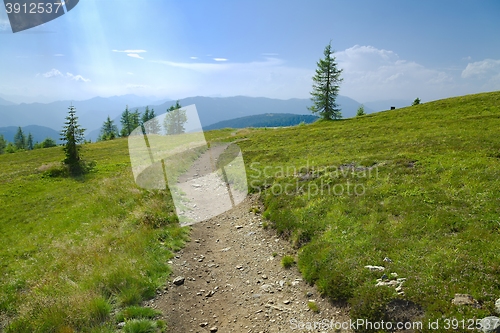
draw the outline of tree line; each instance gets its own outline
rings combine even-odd
[[[36,149],[53,147],[57,145],[53,139],[49,137],[41,142],[34,142],[32,134],[29,131],[28,135],[25,134],[21,127],[18,127],[13,142],[6,140],[3,135],[0,134],[0,154],[7,153],[13,153],[19,151],[31,150]]]
[[[127,105],[120,118],[121,129],[119,130],[112,119],[110,119],[109,114],[102,126],[98,141],[112,140],[118,137],[128,137],[136,128],[141,127],[143,133],[154,134],[160,134],[162,128],[156,117],[155,111],[147,106],[143,114],[142,114],[137,110],[131,112]],[[179,134],[185,131],[184,126],[187,121],[186,111],[182,110],[178,100],[175,105],[168,108],[162,125],[167,134]]]

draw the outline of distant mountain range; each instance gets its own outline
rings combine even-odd
[[[317,116],[309,115],[299,115],[284,113],[286,114],[272,113],[257,115],[243,117],[219,122],[208,126],[203,127],[203,130],[212,130],[226,128],[235,128],[258,127],[273,127],[294,126],[302,123],[311,123],[319,119]]]
[[[6,105],[4,106],[11,105],[15,105],[15,103],[11,102],[0,97],[0,105]]]
[[[75,106],[80,125],[86,129],[86,139],[97,140],[102,124],[108,115],[115,120],[115,124],[120,126],[120,116],[127,104],[130,110],[138,110],[143,113],[147,105],[155,110],[157,116],[163,113],[176,101],[168,100],[157,101],[152,98],[130,95],[124,95],[105,98],[97,97],[83,101],[72,101],[66,100],[48,103],[15,104],[4,99],[0,100],[0,127],[37,125],[51,128],[59,133],[64,123],[68,108],[71,104]],[[270,113],[285,113],[299,115],[310,115],[308,108],[313,103],[308,99],[291,99],[285,100],[257,97],[236,96],[232,97],[205,97],[197,96],[179,100],[180,104],[184,106],[195,104],[200,118],[203,128],[222,121],[254,115]],[[355,116],[360,103],[350,98],[343,96],[337,96],[337,103],[341,106],[343,119]],[[364,112],[369,113],[374,111],[366,104]]]

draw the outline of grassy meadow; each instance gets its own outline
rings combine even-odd
[[[265,215],[281,235],[288,238],[299,250],[298,265],[305,279],[333,301],[349,302],[352,317],[372,320],[391,319],[386,310],[387,305],[405,299],[406,311],[425,323],[439,319],[473,320],[495,314],[494,305],[500,294],[500,91],[447,99],[351,119],[272,130],[242,130],[237,137],[247,139],[239,143],[244,153],[251,190],[261,192],[266,206]],[[384,273],[391,279],[397,278],[404,278],[401,295],[388,287],[374,287]],[[454,306],[451,302],[456,293],[471,294],[479,306]],[[385,266],[385,272],[371,272],[365,265]]]
[[[332,300],[349,304],[352,318],[376,320],[397,318],[386,311],[395,302],[405,303],[407,316],[427,322],[445,318],[474,319],[494,314],[494,301],[500,297],[500,111],[500,92],[452,98],[351,119],[276,129],[226,129],[205,133],[209,141],[235,141],[242,150],[246,165],[249,191],[260,192],[266,207],[264,215],[279,234],[290,240],[299,251],[297,264],[306,281],[317,286],[321,293]],[[152,297],[169,274],[168,259],[187,239],[189,229],[179,228],[169,191],[143,191],[134,184],[126,138],[84,145],[84,159],[96,161],[95,169],[83,178],[51,177],[52,164],[63,160],[61,147],[0,155],[0,321],[6,332],[115,332],[117,321],[128,318],[131,332],[142,324],[160,332],[165,323],[154,322],[155,314],[139,307],[142,300]],[[394,288],[374,286],[384,273],[391,279],[406,278],[398,295]],[[456,293],[470,294],[480,306],[455,306],[450,302]],[[385,266],[385,272],[369,271],[365,265]]]
[[[6,332],[114,332],[116,326],[114,315],[117,310],[138,305],[144,300],[154,296],[157,288],[164,284],[169,273],[167,262],[175,250],[179,249],[187,238],[188,230],[178,226],[168,191],[143,191],[135,185],[131,171],[126,138],[111,141],[84,145],[82,152],[84,159],[97,161],[95,169],[83,178],[51,177],[51,172],[64,157],[61,147],[50,148],[4,155],[0,155],[0,235],[0,320]]]

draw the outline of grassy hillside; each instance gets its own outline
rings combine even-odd
[[[256,115],[232,119],[220,122],[204,127],[204,131],[226,128],[236,128],[259,127],[277,127],[294,126],[303,123],[308,124],[320,119],[316,116],[310,115],[283,114],[273,113],[268,113],[266,114]]]
[[[420,319],[425,323],[443,318],[474,319],[494,314],[494,301],[500,297],[500,238],[500,92],[453,98],[346,120],[278,129],[219,130],[207,133],[209,140],[237,140],[244,153],[250,190],[261,193],[266,205],[265,215],[276,230],[300,249],[298,265],[307,281],[316,285],[322,293],[333,300],[349,302],[353,319]],[[170,273],[166,261],[186,239],[188,230],[177,226],[170,194],[166,191],[151,192],[140,190],[133,181],[126,139],[84,145],[84,158],[97,161],[96,169],[83,179],[50,177],[51,165],[64,158],[60,147],[4,155],[0,156],[0,325],[10,324],[6,332],[114,332],[117,317],[140,311],[133,307],[152,295]],[[406,278],[400,295],[393,288],[374,286],[384,273],[390,279],[397,278]],[[450,304],[456,292],[473,295],[479,306],[457,306]],[[387,313],[386,304],[404,304],[403,313]],[[385,266],[385,272],[369,271],[365,265]]]
[[[254,191],[262,191],[267,209],[265,213],[277,230],[300,248],[299,267],[308,282],[316,284],[320,291],[333,300],[350,301],[353,317],[376,320],[388,318],[384,313],[386,304],[395,299],[407,300],[405,311],[415,319],[422,309],[424,321],[454,317],[467,320],[494,314],[494,301],[500,297],[500,236],[500,91],[448,99],[342,121],[317,123],[293,128],[270,130],[243,130],[235,137],[248,139],[239,143],[243,150],[248,169],[249,184]],[[391,279],[397,279],[390,273],[396,273],[398,278],[406,278],[400,296],[390,287],[374,287],[384,273]],[[480,306],[456,306],[450,303],[456,293],[471,294]],[[385,266],[385,272],[371,272],[365,265]],[[393,262],[383,262],[386,256]]]
[[[172,256],[172,251],[179,248],[186,239],[188,230],[177,226],[173,208],[168,191],[148,192],[138,189],[133,180],[126,139],[86,145],[83,150],[84,158],[97,161],[96,169],[83,179],[49,177],[52,166],[64,158],[61,147],[0,155],[0,259],[0,330],[9,322],[8,332],[114,332],[115,323],[113,313],[117,310],[137,305],[144,299],[154,296],[157,287],[164,283],[169,271],[166,261]]]

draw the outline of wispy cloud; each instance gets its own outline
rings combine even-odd
[[[195,56],[191,56],[190,59],[191,59],[195,60],[199,58]]]
[[[45,73],[41,74],[42,76],[46,78],[57,77],[61,77],[65,76],[58,70],[56,69],[51,69],[51,70]]]
[[[220,60],[215,63],[197,62],[177,62],[165,60],[155,60],[150,62],[162,64],[174,67],[187,69],[204,73],[217,72],[236,69],[241,69],[261,67],[268,67],[281,65],[283,62],[282,60],[274,58],[268,58],[264,61],[260,61],[245,63],[228,63],[224,62],[228,59],[220,58],[214,58],[216,59],[223,59],[225,60]]]
[[[129,53],[129,54],[126,55],[133,58],[141,59],[145,59],[144,58],[137,54],[133,53]]]
[[[66,56],[64,54],[54,54],[55,57],[59,57]]]
[[[131,53],[144,53],[148,51],[144,50],[111,50],[114,52]]]
[[[74,75],[71,73],[67,72],[66,75],[66,76],[72,80],[76,81],[89,82],[90,82],[90,79],[87,79],[80,75]]]
[[[53,68],[49,71],[45,73],[41,74],[40,73],[36,74],[37,77],[41,76],[47,78],[54,78],[58,77],[65,78],[76,81],[86,82],[90,82],[92,80],[83,77],[82,75],[75,75],[71,73],[67,72],[66,71],[66,75],[65,75],[61,72],[58,70]]]
[[[461,78],[471,78],[473,77],[478,78],[489,78],[497,76],[500,72],[500,60],[488,59],[484,59],[486,60],[470,63],[468,63],[467,67],[462,71]]]
[[[453,80],[452,76],[443,71],[428,68],[413,61],[401,59],[398,54],[390,50],[378,49],[371,46],[362,46],[356,45],[343,51],[334,54],[338,62],[339,68],[343,69],[342,76],[344,80],[341,85],[341,93],[362,101],[376,100],[392,98],[409,98],[415,95],[431,97],[436,91],[448,89]]]
[[[224,62],[228,60],[229,59],[223,58],[213,58],[214,61],[220,62]]]

